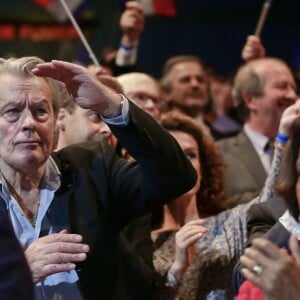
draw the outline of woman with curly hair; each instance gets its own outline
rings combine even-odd
[[[198,175],[198,179],[196,185],[188,192],[178,198],[167,204],[162,208],[151,215],[151,236],[153,243],[153,262],[156,275],[156,282],[153,299],[172,299],[177,295],[177,290],[164,286],[167,281],[172,285],[172,278],[166,278],[170,266],[175,259],[175,253],[180,256],[185,256],[186,249],[188,248],[188,260],[192,259],[193,253],[192,245],[207,231],[204,225],[204,218],[218,214],[225,209],[224,204],[227,197],[223,180],[223,172],[224,166],[221,154],[213,139],[208,135],[206,129],[204,128],[191,118],[178,112],[170,112],[163,115],[160,121],[161,125],[175,138],[185,154],[190,160]],[[181,234],[186,237],[186,246],[184,251],[176,251],[175,235]]]
[[[171,112],[165,115],[161,121],[162,126],[168,130],[178,142],[185,153],[190,159],[198,174],[198,180],[196,184],[190,191],[163,207],[163,212],[152,214],[152,230],[151,235],[154,247],[153,260],[156,277],[153,299],[157,300],[180,299],[215,299],[222,300],[233,299],[232,281],[233,269],[243,252],[247,241],[247,213],[251,205],[273,199],[275,195],[274,184],[278,174],[284,146],[277,142],[272,164],[272,170],[260,195],[246,204],[239,205],[231,209],[224,210],[224,204],[227,198],[223,183],[223,162],[218,150],[213,142],[198,124],[188,117]],[[279,128],[280,132],[288,133],[291,124],[299,114],[299,102],[284,111]]]
[[[224,165],[221,153],[213,139],[208,135],[206,130],[196,121],[185,115],[175,112],[170,112],[163,115],[160,121],[161,125],[170,132],[190,159],[192,163],[195,160],[194,166],[198,173],[198,182],[194,189],[189,192],[190,195],[193,190],[195,197],[198,216],[202,218],[216,214],[225,209],[224,202],[227,198],[227,195],[225,191],[225,184],[223,180]]]

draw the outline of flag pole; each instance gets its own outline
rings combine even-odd
[[[266,0],[263,5],[263,7],[257,24],[254,35],[259,36],[260,36],[261,32],[267,16],[269,10],[271,5],[272,0]]]
[[[61,3],[64,9],[70,20],[77,32],[80,38],[88,53],[90,58],[92,61],[96,66],[100,66],[100,64],[92,50],[87,41],[78,24],[69,8],[66,3],[65,0],[60,0]]]

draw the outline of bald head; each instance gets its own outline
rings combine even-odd
[[[255,59],[257,60],[252,60],[240,67],[236,74],[234,81],[233,92],[233,96],[237,104],[242,103],[243,101],[243,94],[246,90],[249,93],[257,95],[262,95],[264,90],[264,85],[266,80],[274,77],[275,73],[279,72],[283,70],[288,74],[292,75],[290,70],[286,63],[282,60],[275,58],[270,57],[266,58]]]
[[[292,72],[285,62],[279,59],[270,57],[253,60],[247,63],[240,68],[235,76],[233,90],[233,96],[236,103],[242,112],[248,126],[255,131],[260,133],[270,138],[274,138],[277,133],[280,120],[283,111],[289,106],[295,102],[296,98],[296,84]]]
[[[134,72],[130,73],[124,74],[117,77],[118,82],[120,83],[124,91],[124,94],[130,98],[133,101],[140,107],[152,116],[153,118],[158,119],[159,117],[159,109],[158,107],[161,95],[160,87],[158,83],[154,78],[147,74],[138,72]]]

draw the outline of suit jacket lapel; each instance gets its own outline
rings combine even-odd
[[[56,193],[52,203],[48,211],[48,214],[50,221],[54,228],[55,232],[59,232],[63,229],[67,229],[70,233],[71,231],[70,216],[70,205],[73,189],[72,187],[67,190],[63,192],[58,192]]]
[[[56,193],[52,203],[48,211],[51,224],[53,225],[56,232],[66,229],[72,233],[82,234],[84,237],[84,242],[88,243],[92,249],[94,245],[94,237],[96,233],[95,225],[90,226],[89,220],[93,216],[98,213],[97,212],[86,209],[85,204],[86,202],[77,194],[84,194],[83,190],[78,188],[79,184],[76,183],[76,178],[75,173],[71,166],[67,163],[61,163],[54,153],[53,156],[61,173],[64,174],[61,186]],[[84,208],[79,207],[83,204]]]
[[[246,135],[244,131],[240,131],[242,132],[237,136],[236,143],[238,153],[237,154],[246,167],[257,183],[258,185],[263,186],[267,176],[267,174],[254,147]]]

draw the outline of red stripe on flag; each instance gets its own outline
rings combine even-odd
[[[152,0],[153,6],[153,10],[154,10],[153,14],[156,15],[160,15],[169,16],[171,17],[176,16],[177,12],[176,11],[174,0]]]
[[[54,0],[33,0],[31,1],[38,5],[44,8],[48,7],[53,1]]]

